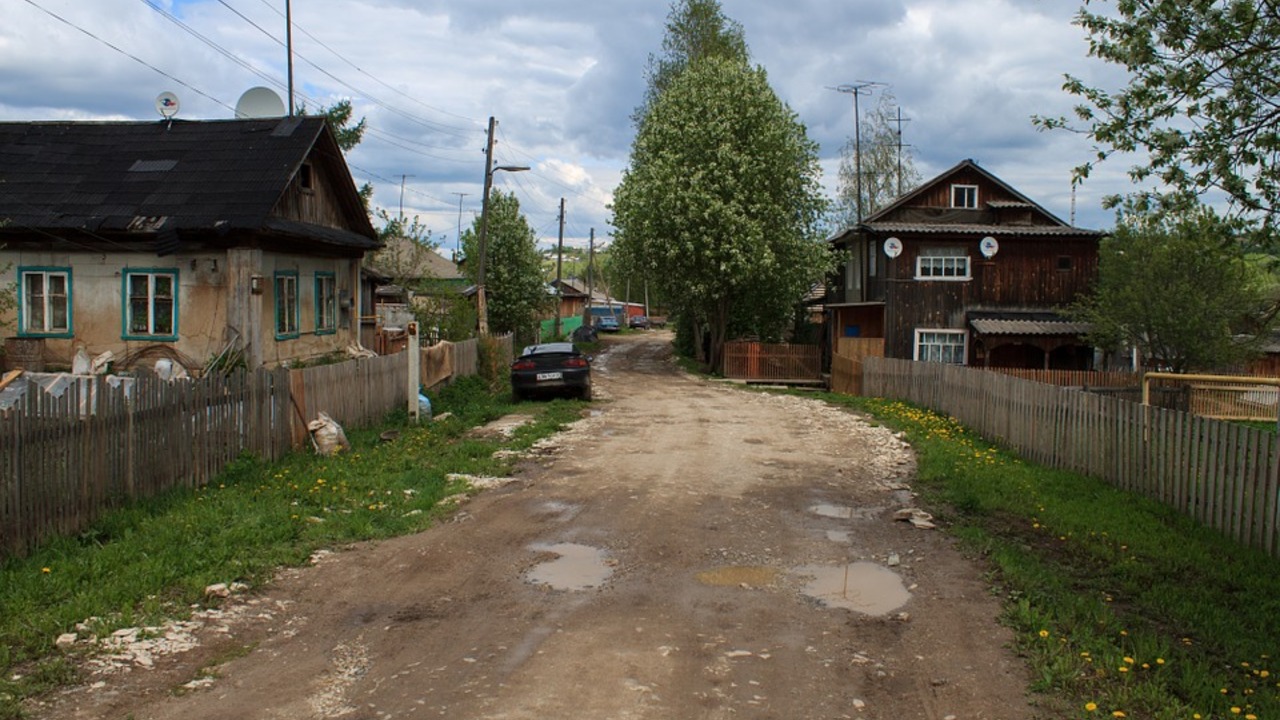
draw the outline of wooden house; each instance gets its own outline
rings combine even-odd
[[[378,247],[377,238],[333,134],[322,116],[206,121],[0,123],[0,282],[17,285],[17,315],[6,319],[10,346],[21,346],[27,359],[67,366],[81,346],[91,357],[110,350],[119,369],[163,355],[196,372],[216,358],[243,360],[248,367],[289,363],[340,351],[358,340],[360,271],[363,254]]]
[[[1061,310],[1089,288],[1097,273],[1099,232],[1070,226],[971,160],[965,160],[830,240],[844,262],[826,300],[831,345],[844,337],[865,338],[863,354],[882,354],[887,357],[985,366],[1048,369],[1089,369],[1094,351],[1080,338],[1087,328],[1064,317]]]

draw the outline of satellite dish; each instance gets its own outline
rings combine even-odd
[[[885,254],[890,258],[895,258],[900,255],[903,249],[902,241],[896,237],[891,237],[885,240],[883,247]]]
[[[277,94],[268,88],[259,86],[251,88],[243,93],[236,104],[235,114],[238,119],[282,117],[286,114],[283,102]]]
[[[996,255],[999,249],[999,243],[994,237],[988,236],[982,239],[980,243],[980,250],[984,257],[989,259]]]
[[[179,99],[174,93],[166,91],[159,94],[155,100],[155,109],[165,118],[171,118],[176,115],[180,107]]]

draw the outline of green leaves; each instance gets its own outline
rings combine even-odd
[[[1153,208],[1142,202],[1129,202],[1113,235],[1103,241],[1100,250],[1100,278],[1095,292],[1075,308],[1075,316],[1094,325],[1090,340],[1101,347],[1136,346],[1148,360],[1177,371],[1226,368],[1250,357],[1270,324],[1262,272],[1247,261],[1234,225],[1195,203]]]
[[[657,281],[677,312],[685,313],[712,331],[712,363],[727,332],[777,336],[784,331],[792,309],[812,284],[822,279],[827,263],[825,246],[820,242],[819,223],[826,206],[821,195],[816,144],[809,140],[794,113],[775,96],[762,69],[751,69],[738,60],[709,57],[696,62],[674,78],[649,109],[632,148],[632,162],[614,196],[615,249]]]
[[[1085,101],[1075,112],[1088,126],[1083,130],[1101,146],[1096,161],[1102,161],[1114,151],[1145,153],[1146,158],[1130,168],[1134,180],[1156,177],[1179,192],[1197,195],[1220,190],[1232,200],[1233,211],[1272,227],[1280,199],[1280,155],[1268,150],[1280,142],[1275,100],[1280,91],[1280,17],[1272,3],[1259,0],[1199,0],[1192,2],[1133,0],[1119,3],[1102,15],[1082,9],[1075,21],[1090,34],[1090,55],[1124,67],[1131,75],[1127,86],[1114,92],[1091,86],[1071,76],[1063,89]],[[1036,118],[1033,122],[1045,129],[1066,127],[1062,120]],[[1088,165],[1076,177],[1087,177]]]

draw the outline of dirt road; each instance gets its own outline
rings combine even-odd
[[[668,333],[614,337],[594,368],[598,398],[587,416],[528,462],[513,483],[481,494],[460,508],[454,520],[420,534],[325,555],[192,628],[195,648],[149,659],[127,673],[109,672],[38,711],[40,717],[156,720],[348,718],[352,720],[439,717],[500,719],[597,718],[1031,718],[1022,664],[1005,648],[1010,636],[993,621],[998,609],[975,569],[942,533],[893,520],[894,511],[910,505],[912,461],[908,448],[886,430],[808,399],[754,394],[680,374],[671,361]]]

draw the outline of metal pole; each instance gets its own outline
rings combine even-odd
[[[455,192],[454,194],[459,196],[459,203],[457,225],[457,234],[455,240],[455,261],[460,252],[461,225],[461,221],[463,206],[463,198],[470,194],[468,193]]]

